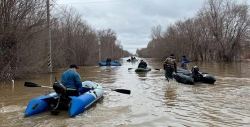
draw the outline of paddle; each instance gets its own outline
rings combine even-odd
[[[120,93],[129,94],[132,92],[130,90],[122,89],[111,89],[111,91],[115,91]]]
[[[43,87],[48,88],[52,88],[54,87],[46,86],[41,86],[37,84],[30,82],[26,82],[25,81],[24,86],[29,87]]]
[[[128,68],[128,70],[135,69],[137,68]]]
[[[47,86],[43,86],[30,82],[26,82],[25,81],[24,86],[29,87],[43,87],[48,88],[52,88],[54,87]],[[120,93],[129,94],[132,92],[130,90],[122,89],[117,89],[105,88],[101,88],[104,89],[111,89],[111,91],[115,91]]]
[[[95,89],[110,89],[108,90],[119,92],[119,93],[130,94],[132,92],[130,90],[122,89],[118,89],[104,88],[92,88]]]

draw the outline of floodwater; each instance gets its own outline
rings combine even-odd
[[[185,85],[174,81],[168,82],[165,77],[162,68],[162,61],[157,61],[154,59],[144,59],[152,69],[150,72],[142,73],[136,73],[134,69],[128,70],[128,68],[136,68],[139,62],[133,63],[125,61],[129,58],[124,58],[119,60],[123,66],[114,67],[86,66],[81,66],[78,72],[81,76],[83,80],[91,80],[96,82],[105,87],[105,91],[104,98],[98,102],[95,106],[83,113],[73,118],[69,118],[68,111],[61,111],[57,116],[51,115],[49,111],[29,117],[23,118],[26,106],[31,99],[36,97],[53,91],[53,89],[41,87],[25,87],[24,82],[26,81],[35,83],[39,85],[50,86],[53,84],[55,76],[60,81],[62,72],[68,68],[65,68],[56,73],[42,75],[36,78],[24,79],[16,81],[12,85],[12,82],[0,83],[0,126],[3,127],[90,127],[123,127],[127,126],[132,127],[250,127],[250,121],[250,62],[236,62],[230,63],[218,62],[200,63],[192,62],[188,65],[190,70],[192,66],[197,65],[201,72],[206,72],[215,76],[217,80],[214,84],[207,84]],[[111,89],[119,89],[131,89],[131,95],[111,91]],[[154,70],[157,68],[161,70]]]

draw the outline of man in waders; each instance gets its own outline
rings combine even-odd
[[[188,70],[188,66],[187,68],[189,61],[190,63],[189,59],[187,59],[185,55],[184,56],[183,54],[182,61],[181,67],[186,70]]]
[[[173,72],[177,73],[176,63],[174,58],[174,54],[171,54],[170,57],[166,58],[166,59],[163,64],[163,67],[165,71],[165,76],[169,82],[169,79],[172,79],[173,77]]]

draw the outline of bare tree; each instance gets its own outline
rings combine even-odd
[[[181,58],[182,54],[190,55],[192,60],[201,61],[217,60],[221,60],[230,61],[239,59],[244,52],[246,46],[249,42],[249,11],[249,7],[246,3],[238,4],[234,1],[226,0],[207,0],[203,8],[199,11],[195,17],[187,19],[183,21],[178,21],[173,25],[169,25],[166,31],[162,34],[161,30],[159,26],[152,28],[151,39],[149,43],[147,48],[143,49],[143,53],[155,51],[153,53],[161,56],[166,57],[166,54],[175,53],[175,57]],[[142,53],[139,49],[137,53]],[[153,56],[149,54],[148,57],[153,57]],[[157,47],[156,50],[151,47]]]
[[[40,52],[30,53],[33,49],[39,50],[44,39],[41,35],[43,34],[45,27],[45,13],[46,9],[45,3],[41,0],[28,0],[30,1],[22,0],[2,0],[0,3],[1,12],[0,10],[0,42],[1,40],[0,47],[1,47],[0,51],[0,55],[1,59],[0,66],[1,73],[0,74],[0,80],[8,79],[12,79],[16,77],[20,77],[25,73],[31,73],[30,69],[34,68],[39,66],[39,62],[42,54]],[[27,64],[30,64],[29,69],[23,67]],[[30,57],[33,61],[28,61]]]

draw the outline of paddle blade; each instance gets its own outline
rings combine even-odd
[[[116,91],[117,92],[126,94],[130,94],[132,92],[130,90],[122,89],[112,89],[112,91]]]
[[[128,70],[134,69],[132,68],[128,68]]]
[[[155,70],[159,70],[161,69],[155,68]]]
[[[31,82],[26,82],[25,81],[24,86],[29,87],[41,87],[41,86]]]

